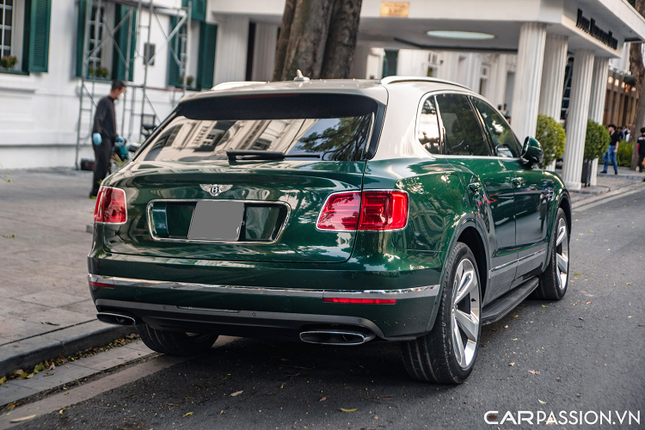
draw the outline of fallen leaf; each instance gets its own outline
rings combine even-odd
[[[590,301],[586,302],[586,304],[593,304],[591,303],[593,302]]]
[[[36,365],[34,369],[34,373],[37,373],[45,370],[45,366],[41,363],[37,365]]]
[[[189,412],[185,414],[182,416],[185,417],[193,415],[194,412]]]
[[[358,410],[358,408],[347,409],[345,408],[340,408],[341,411],[346,412],[354,412]]]
[[[243,393],[243,390],[235,392],[229,395],[232,397],[235,397]]]
[[[582,275],[578,273],[574,273],[574,276],[582,276]]]
[[[513,315],[513,318],[518,318],[518,315]]]
[[[38,415],[36,414],[32,415],[19,418],[12,419],[10,422],[11,423],[17,423],[26,421],[32,419]]]
[[[533,370],[529,370],[528,372],[535,375],[540,375],[540,371],[538,369],[537,371]]]
[[[631,316],[626,317],[629,319],[630,319],[633,317]]]
[[[633,284],[630,283],[625,284],[631,286]]]
[[[593,230],[588,230],[591,232],[593,232]]]
[[[322,398],[318,400],[321,401],[321,402],[326,400],[326,397],[322,397]]]
[[[585,321],[584,320],[582,317],[579,317],[579,320]]]
[[[1,377],[0,380],[0,384],[2,384],[6,382],[7,382],[7,378],[5,377]]]
[[[512,341],[516,341],[519,339],[515,338],[513,339],[512,340]]]
[[[504,328],[507,329],[508,329],[508,325],[505,325]]]
[[[165,405],[170,406],[177,406],[180,404],[172,403],[164,403]]]
[[[542,404],[547,404],[547,402],[543,401],[538,399],[539,403]]]
[[[514,366],[515,364],[515,362],[511,362],[510,364],[509,362],[509,366]]]
[[[543,308],[547,308],[549,306],[545,305],[542,305]]]
[[[58,413],[62,415],[67,408],[62,408]]]
[[[219,413],[221,414],[225,414],[225,411],[223,410]]]

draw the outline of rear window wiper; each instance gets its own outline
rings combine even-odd
[[[227,150],[226,152],[229,162],[235,162],[237,157],[243,157],[242,160],[283,160],[286,158],[320,158],[320,154],[309,154],[305,153],[293,154],[286,154],[282,152],[276,151],[250,150]]]

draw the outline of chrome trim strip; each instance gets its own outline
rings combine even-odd
[[[389,299],[401,299],[437,296],[440,290],[439,285],[433,285],[391,290],[322,290],[291,288],[249,286],[219,285],[147,280],[105,276],[88,274],[88,281],[103,283],[110,285],[145,288],[157,288],[187,291],[214,292],[228,294],[248,294],[274,296],[292,296],[324,299],[325,297],[344,298],[374,298],[378,296],[385,296]]]
[[[514,268],[528,261],[539,257],[546,253],[547,249],[544,248],[540,250],[528,255],[496,267],[490,270],[490,274],[491,278],[501,274],[512,268]]]
[[[146,215],[149,233],[153,240],[161,242],[197,243],[219,244],[242,245],[249,245],[254,244],[269,245],[277,243],[281,238],[290,218],[291,212],[291,208],[289,204],[281,201],[249,200],[219,199],[156,199],[148,202],[146,209]],[[152,223],[152,207],[155,202],[169,202],[173,203],[190,202],[197,202],[199,201],[228,201],[257,204],[278,204],[286,207],[287,213],[283,223],[276,237],[273,241],[228,241],[206,240],[175,239],[167,238],[161,238],[157,237],[154,231]]]

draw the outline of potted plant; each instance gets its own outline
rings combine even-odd
[[[5,56],[1,58],[0,59],[0,67],[11,70],[12,69],[17,65],[18,61],[17,57],[13,56]]]
[[[540,114],[538,117],[535,137],[540,143],[542,147],[544,155],[542,166],[548,169],[551,164],[563,156],[566,138],[566,135],[564,127],[554,119],[546,115]]]
[[[602,156],[607,149],[607,145],[610,140],[610,135],[608,130],[603,126],[592,120],[588,120],[587,125],[585,142],[584,157],[581,182],[582,182],[583,186],[589,186],[592,167],[594,160]]]

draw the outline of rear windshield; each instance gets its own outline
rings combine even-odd
[[[267,95],[205,98],[184,102],[178,107],[175,117],[147,143],[137,157],[137,161],[151,161],[197,163],[228,159],[226,150],[276,151],[288,155],[309,154],[321,160],[344,161],[358,161],[364,159],[378,103],[366,97],[343,95],[309,95]]]

